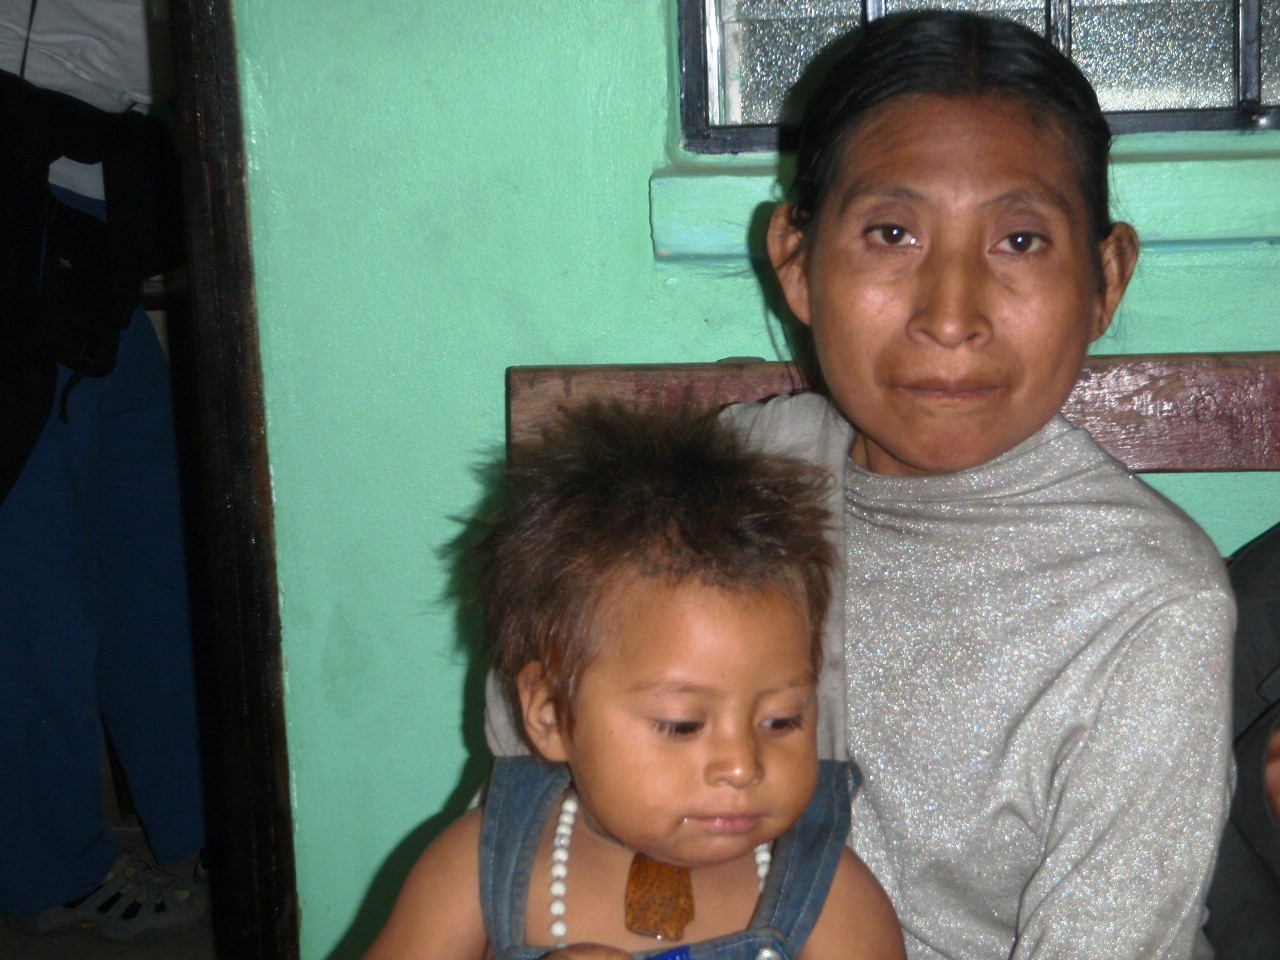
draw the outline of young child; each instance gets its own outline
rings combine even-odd
[[[567,415],[559,431],[532,449],[522,449],[509,474],[510,498],[481,546],[481,590],[499,679],[526,746],[535,755],[498,760],[482,806],[447,829],[419,860],[369,958],[614,958],[638,954],[688,958],[896,958],[904,955],[896,917],[872,875],[845,846],[853,775],[848,764],[818,761],[815,736],[821,625],[830,596],[825,474],[807,464],[753,452],[712,417],[629,414],[613,407],[591,407]]]

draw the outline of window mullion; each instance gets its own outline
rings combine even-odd
[[[1046,38],[1067,57],[1071,57],[1071,5],[1070,0],[1045,0],[1046,22]]]
[[[1256,108],[1262,103],[1261,55],[1261,0],[1236,0],[1237,34],[1238,104],[1245,109]]]

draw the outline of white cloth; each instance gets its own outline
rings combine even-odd
[[[841,757],[846,746],[867,779],[853,807],[852,845],[876,874],[896,905],[912,958],[1185,958],[1191,955],[1230,791],[1230,652],[1235,610],[1218,552],[1192,522],[1060,417],[1012,452],[974,470],[928,478],[885,477],[861,471],[846,457],[853,431],[823,398],[809,395],[731,408],[725,416],[763,448],[819,461],[838,477],[832,505],[846,517],[846,559],[825,639],[829,670],[824,676],[820,722],[823,752]]]
[[[0,0],[0,69],[23,78],[40,88],[71,95],[109,113],[143,108],[170,95],[172,82],[166,4],[141,0]],[[99,200],[103,197],[101,164],[81,164],[63,157],[51,166],[50,183]],[[35,7],[27,46],[28,25],[32,2]],[[25,69],[22,65],[24,45],[27,49]]]

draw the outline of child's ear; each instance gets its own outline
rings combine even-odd
[[[810,325],[810,309],[806,253],[803,247],[803,234],[792,222],[792,208],[790,204],[783,203],[776,208],[771,216],[766,236],[766,245],[769,258],[789,307],[796,318],[806,325]]]
[[[545,678],[541,662],[535,661],[525,665],[518,674],[517,687],[521,703],[522,721],[529,740],[539,754],[546,760],[552,762],[563,762],[567,760],[567,739],[559,722],[555,705]]]
[[[1091,338],[1097,339],[1108,329],[1134,272],[1139,252],[1139,240],[1133,227],[1126,223],[1116,223],[1109,234],[1099,243],[1099,251],[1103,283],[1101,307]]]

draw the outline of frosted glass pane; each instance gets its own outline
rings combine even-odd
[[[1172,0],[1168,2],[1095,2],[1075,4],[1072,14],[1072,56],[1094,85],[1104,111],[1146,110],[1230,107],[1235,103],[1233,3],[1220,0]]]
[[[1227,108],[1235,106],[1234,45],[1235,22],[1233,0],[1089,0],[1075,3],[1072,10],[1072,56],[1094,85],[1104,111]],[[768,124],[795,119],[787,114],[787,97],[806,64],[831,41],[860,23],[860,3],[840,0],[706,0],[720,18],[709,44],[713,74],[712,122],[719,124]],[[940,6],[1003,15],[1043,34],[1045,28],[1044,3],[1022,0],[883,0],[886,13]],[[1280,0],[1263,0],[1262,73],[1264,102],[1280,104]]]
[[[1044,3],[1012,2],[1005,0],[954,0],[941,4],[936,0],[886,0],[885,7],[886,13],[920,9],[935,9],[941,6],[947,9],[977,12],[999,16],[1016,21],[1044,36],[1046,22]]]
[[[805,65],[829,42],[859,25],[861,18],[860,3],[847,0],[741,0],[721,4],[721,124],[769,124],[782,119],[784,102]]]
[[[725,124],[769,124],[783,118],[785,99],[807,63],[832,40],[856,27],[860,21],[860,3],[847,0],[723,0],[720,5],[719,64],[720,113],[711,120]],[[960,0],[945,6],[1007,16],[1043,34],[1045,20],[1043,5],[1030,0]],[[938,0],[886,0],[886,12],[939,7]]]
[[[1265,104],[1273,105],[1280,104],[1280,2],[1264,2],[1262,10],[1262,29],[1261,33],[1262,47],[1262,99]]]

